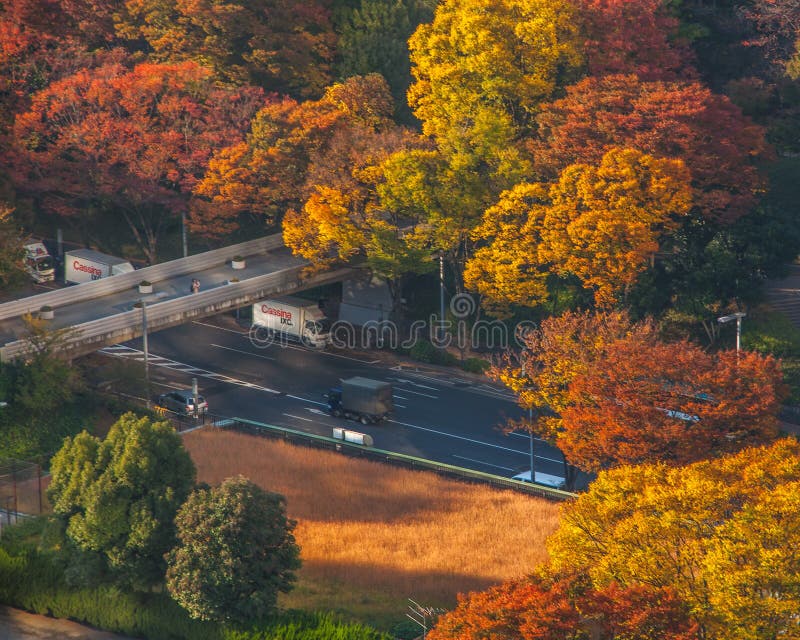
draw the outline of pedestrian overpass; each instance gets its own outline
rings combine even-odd
[[[53,316],[50,325],[55,329],[65,329],[64,347],[70,357],[77,357],[107,346],[141,336],[144,331],[160,330],[250,304],[266,297],[302,290],[354,277],[356,269],[344,268],[307,277],[302,274],[309,262],[292,255],[285,247],[280,233],[235,245],[143,268],[130,273],[117,275],[0,304],[0,361],[7,362],[24,355],[28,347],[24,314],[41,315],[49,311]],[[139,285],[143,281],[150,283],[153,291],[141,294]],[[191,293],[192,279],[200,280],[201,286],[199,293]],[[232,268],[234,257],[238,268]]]

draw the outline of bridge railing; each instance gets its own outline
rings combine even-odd
[[[283,246],[282,234],[275,234],[222,248],[146,267],[130,273],[121,274],[36,295],[5,303],[0,305],[0,320],[11,318],[38,311],[44,306],[57,307],[97,298],[135,287],[143,280],[155,283],[168,278],[189,274],[222,264],[236,256],[246,257],[265,253]]]
[[[188,294],[180,298],[147,304],[146,309],[148,331],[162,329],[177,325],[191,319],[204,317],[239,307],[269,296],[334,282],[349,276],[353,273],[353,269],[346,268],[305,278],[300,276],[305,265],[299,265],[215,288],[195,294]],[[141,308],[132,308],[132,310],[73,326],[71,333],[65,336],[64,350],[71,356],[81,355],[113,343],[127,340],[142,335],[143,317]],[[0,347],[0,361],[6,362],[24,356],[30,346],[25,340],[18,340]]]

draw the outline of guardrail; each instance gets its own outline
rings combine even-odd
[[[0,320],[11,318],[38,311],[44,305],[56,307],[88,300],[133,288],[143,280],[155,283],[165,279],[200,271],[226,262],[238,254],[244,257],[261,254],[283,246],[282,234],[275,234],[222,248],[146,267],[130,273],[120,274],[101,279],[0,304]]]
[[[242,306],[272,295],[314,287],[343,279],[352,275],[355,269],[345,268],[302,279],[300,274],[306,265],[300,265],[271,273],[246,279],[240,282],[221,286],[202,292],[171,300],[148,304],[146,310],[148,331],[154,331],[178,325],[190,319],[205,317]],[[143,335],[142,310],[135,308],[129,311],[73,326],[73,332],[65,336],[64,352],[71,357],[76,357],[114,343],[125,341]],[[5,362],[24,356],[29,347],[26,340],[17,340],[0,347],[0,361]]]
[[[324,436],[298,431],[291,429],[235,417],[230,419],[218,419],[212,424],[218,428],[231,429],[257,435],[274,437],[322,448],[329,449],[411,468],[431,471],[441,475],[518,491],[553,500],[564,501],[574,498],[577,494],[562,490],[515,480],[478,471],[403,454],[374,448]]]

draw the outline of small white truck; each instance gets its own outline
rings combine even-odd
[[[52,257],[45,246],[41,241],[30,240],[24,245],[25,253],[25,269],[34,282],[41,283],[53,281],[55,278],[54,262]]]
[[[291,296],[267,299],[254,304],[252,310],[252,322],[254,328],[266,331],[271,339],[276,338],[293,340],[314,348],[324,348],[329,342],[330,323],[316,303]]]
[[[129,261],[88,249],[80,249],[66,252],[64,258],[65,282],[77,284],[88,282],[111,276],[134,271],[134,267]]]

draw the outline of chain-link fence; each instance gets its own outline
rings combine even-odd
[[[43,513],[47,507],[44,490],[41,466],[34,462],[11,459],[0,459],[0,529],[5,525],[16,523],[21,516],[36,515]]]

